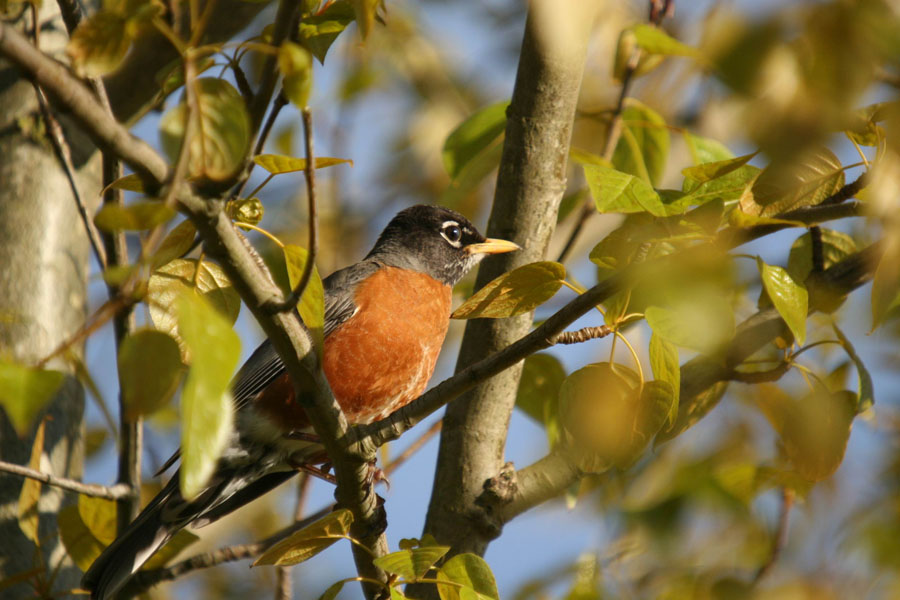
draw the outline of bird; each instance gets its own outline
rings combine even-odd
[[[435,205],[416,205],[400,211],[383,230],[370,252],[359,262],[330,274],[323,282],[325,294],[325,317],[322,368],[334,395],[350,424],[366,424],[385,418],[423,393],[433,371],[450,322],[452,287],[485,256],[520,249],[513,241],[485,238],[463,214]],[[235,426],[207,486],[191,501],[181,497],[178,471],[126,529],[102,552],[82,577],[82,586],[97,600],[111,599],[156,551],[184,526],[203,527],[275,488],[302,470],[312,470],[329,460],[322,445],[318,444],[283,363],[268,339],[259,346],[238,371],[230,385],[235,411]],[[161,468],[161,472],[178,461],[178,452]]]

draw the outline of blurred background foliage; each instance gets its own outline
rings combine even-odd
[[[735,599],[890,598],[900,596],[900,413],[896,394],[900,324],[892,297],[873,315],[867,287],[831,314],[814,314],[807,323],[807,343],[836,339],[830,322],[837,321],[874,379],[875,406],[863,409],[843,450],[850,423],[837,392],[858,387],[854,362],[838,344],[821,344],[798,356],[794,367],[776,381],[751,386],[735,381],[712,392],[706,417],[672,441],[661,440],[620,467],[589,476],[564,497],[513,522],[487,553],[504,598],[662,598]],[[759,151],[748,164],[759,169],[771,164],[788,173],[825,145],[846,169],[847,183],[869,169],[866,217],[829,224],[861,248],[881,237],[889,253],[882,264],[885,280],[897,279],[900,238],[900,134],[896,102],[900,79],[900,6],[891,0],[763,2],[679,2],[663,29],[695,51],[642,57],[628,92],[622,137],[611,156],[615,168],[648,178],[656,189],[683,190],[685,167]],[[396,2],[391,0],[364,45],[356,34],[339,36],[322,66],[317,61],[310,105],[316,118],[316,154],[354,160],[322,171],[318,181],[321,236],[318,269],[323,274],[360,259],[391,215],[411,203],[436,201],[485,223],[500,153],[489,147],[453,178],[441,157],[446,138],[458,125],[479,109],[509,100],[526,8],[520,0]],[[606,2],[590,47],[574,131],[567,194],[550,258],[560,254],[590,189],[582,163],[604,155],[610,119],[622,87],[622,61],[636,42],[626,30],[647,20],[645,1]],[[663,294],[673,303],[725,302],[739,323],[766,303],[755,261],[721,255],[678,268],[646,290],[634,290],[627,312],[639,312]],[[533,360],[521,394],[555,399],[565,374],[610,359],[632,366],[632,356],[612,338],[554,349]],[[433,440],[395,474],[387,498],[391,541],[420,534],[436,450]],[[275,571],[241,564],[207,571],[151,592],[151,597],[246,598],[270,593]],[[285,489],[204,530],[193,551],[264,537],[281,527],[293,508],[293,490]],[[266,212],[259,224],[289,243],[306,244],[305,193],[300,173],[277,178],[258,195]],[[619,213],[590,217],[565,263],[571,280],[587,287],[609,274],[605,261],[589,261],[590,250],[624,222]],[[524,410],[513,419],[508,458],[522,466],[543,455],[560,434],[547,414]],[[332,548],[314,562],[295,569],[297,598],[316,598],[333,580],[354,574],[348,552]],[[147,427],[147,475],[166,459],[176,439],[177,411],[171,407],[155,413]],[[89,421],[87,481],[110,479],[112,446],[96,410]],[[741,247],[741,252],[790,269],[789,251],[803,230],[791,229]],[[288,107],[270,138],[267,151],[302,156],[299,113]],[[112,342],[108,331],[89,347],[88,364],[102,393],[112,399],[115,387],[107,359]],[[643,322],[624,329],[649,375],[650,330]],[[450,373],[461,327],[454,323],[435,379]],[[281,251],[263,236],[250,236],[272,265],[283,261]],[[772,343],[753,357],[764,369],[781,359],[784,349]],[[238,324],[247,354],[260,334],[244,313]],[[837,421],[835,439],[802,434],[807,425]],[[835,454],[829,462],[804,465],[800,445]],[[153,112],[136,125],[137,134],[154,140],[160,114]],[[539,321],[572,297],[566,290],[536,312]],[[314,482],[309,503],[329,501],[329,486]],[[387,460],[419,434],[413,431],[383,452]],[[272,18],[272,7],[246,30],[253,36]],[[713,329],[707,309],[697,327]],[[456,288],[461,297],[470,295],[471,281]],[[587,315],[578,325],[597,325],[599,319]],[[98,282],[93,295],[98,306],[104,292]],[[696,352],[681,346],[682,364]],[[257,171],[250,188],[263,180]]]

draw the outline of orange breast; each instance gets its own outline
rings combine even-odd
[[[424,390],[431,376],[448,327],[451,303],[451,288],[426,275],[385,266],[358,286],[354,299],[359,311],[325,340],[323,368],[336,398],[351,423],[367,423],[383,418],[418,397]]]

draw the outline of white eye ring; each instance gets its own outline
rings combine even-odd
[[[453,246],[457,248],[461,247],[462,230],[457,222],[453,221],[447,221],[442,224],[441,231],[441,235]]]

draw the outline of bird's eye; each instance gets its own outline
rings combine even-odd
[[[446,239],[452,243],[458,242],[461,238],[462,233],[460,227],[455,224],[446,224],[443,229],[443,234]]]

